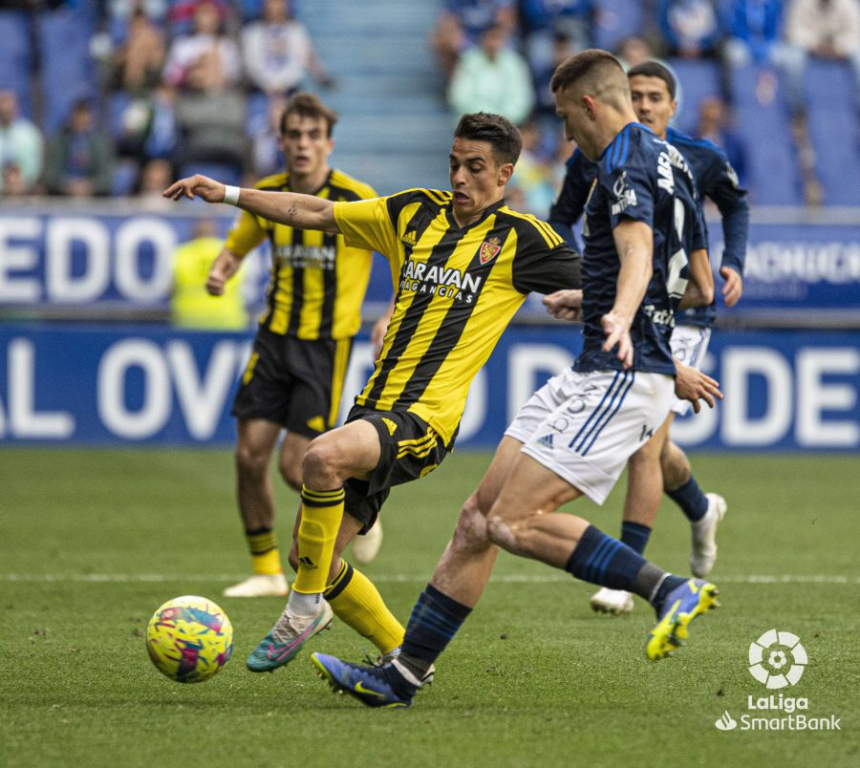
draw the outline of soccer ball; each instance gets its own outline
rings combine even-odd
[[[222,609],[215,603],[205,598],[196,596],[182,596],[164,603],[154,614],[147,627],[146,644],[149,656],[156,668],[171,680],[184,683],[194,683],[206,681],[215,675],[228,661],[233,649],[233,632],[231,623]]]

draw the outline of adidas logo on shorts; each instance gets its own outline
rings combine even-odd
[[[554,434],[550,433],[538,439],[538,444],[542,445],[549,448],[553,448],[553,435]]]

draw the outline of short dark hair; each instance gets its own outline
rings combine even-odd
[[[627,74],[629,79],[635,76],[640,76],[657,78],[663,80],[666,85],[671,99],[674,100],[676,96],[676,81],[671,71],[664,65],[656,61],[650,60],[635,66],[628,70]]]
[[[316,95],[305,92],[298,92],[288,100],[281,115],[279,127],[282,135],[286,132],[287,117],[292,114],[297,114],[301,117],[306,117],[322,119],[326,122],[326,136],[331,138],[334,127],[338,120],[338,116],[336,112],[324,104]]]
[[[623,68],[617,58],[607,51],[599,49],[586,49],[562,62],[555,71],[550,82],[551,91],[555,93],[585,78],[601,75],[608,70],[616,69],[623,74]]]
[[[476,141],[486,141],[492,146],[494,158],[501,164],[509,162],[516,165],[522,148],[522,139],[518,128],[503,116],[491,113],[480,112],[463,115],[460,119],[454,133],[455,138],[461,138]]]

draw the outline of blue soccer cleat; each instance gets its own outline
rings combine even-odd
[[[652,630],[646,642],[646,655],[649,660],[655,661],[665,658],[682,645],[688,634],[688,626],[694,618],[719,606],[716,597],[719,591],[714,584],[695,579],[690,579],[677,587],[668,594],[658,614],[659,623]]]
[[[335,692],[347,693],[368,707],[403,708],[411,706],[412,697],[402,697],[394,691],[387,679],[386,670],[390,670],[391,664],[367,667],[345,662],[333,656],[316,652],[312,654],[311,659],[320,677],[326,681]]]
[[[272,629],[248,657],[246,661],[247,668],[253,672],[272,671],[289,663],[312,637],[328,627],[332,621],[333,613],[327,601],[323,601],[322,608],[317,616],[310,619],[292,617],[285,609]]]

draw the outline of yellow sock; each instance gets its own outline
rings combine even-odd
[[[388,609],[375,585],[363,574],[342,559],[341,569],[325,591],[324,595],[336,616],[362,636],[368,638],[384,655],[402,644],[405,632],[404,628]]]
[[[300,594],[319,594],[324,592],[328,578],[335,543],[342,519],[344,507],[344,491],[342,487],[331,491],[315,491],[302,487],[302,517],[298,533],[298,553],[299,567],[293,590]]]
[[[245,536],[252,558],[252,566],[254,574],[269,575],[274,575],[282,573],[282,569],[279,552],[276,532],[270,529],[260,529],[253,532],[246,532]]]

